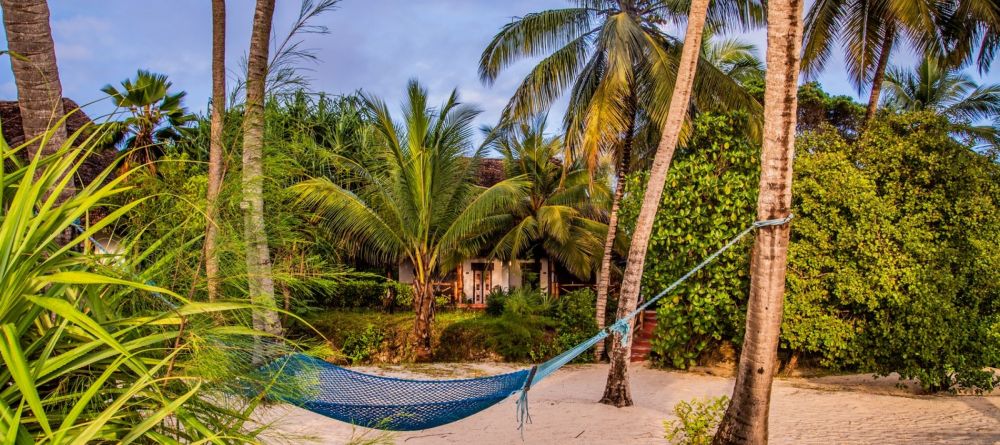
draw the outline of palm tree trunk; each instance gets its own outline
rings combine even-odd
[[[865,123],[870,122],[876,114],[879,104],[881,91],[886,69],[889,61],[896,31],[894,24],[890,22],[887,27],[876,68],[873,78],[870,96],[865,119]]]
[[[762,444],[768,441],[768,416],[772,381],[777,369],[777,351],[781,322],[790,226],[786,225],[762,228],[756,236],[751,259],[751,284],[745,333],[732,400],[713,442],[717,444],[751,443]],[[803,0],[771,0],[768,5],[767,73],[765,83],[765,115],[764,140],[761,157],[761,176],[757,210],[759,220],[782,218],[790,214],[791,206],[792,176],[797,110],[797,90],[803,29],[802,20]]]
[[[631,121],[624,139],[616,171],[616,185],[609,216],[608,228],[597,286],[596,311],[595,315],[598,329],[605,328],[606,308],[609,296],[611,269],[611,263],[617,231],[620,202],[623,196],[626,178],[629,172],[634,133],[634,118],[635,114],[634,109],[630,116]],[[595,361],[600,361],[604,355],[605,341],[600,341],[595,346]]]
[[[618,318],[623,317],[635,310],[640,289],[645,257],[656,213],[660,203],[666,178],[678,140],[683,121],[688,111],[691,93],[699,56],[709,0],[692,0],[681,58],[664,128],[653,162],[648,182],[632,239],[618,302]],[[632,405],[628,373],[628,369],[631,352],[631,343],[621,346],[619,333],[614,333],[612,340],[611,365],[605,390],[601,402],[619,407]],[[634,324],[634,320],[630,320],[630,329]]]
[[[61,85],[49,20],[49,9],[45,0],[1,0],[3,17],[12,69],[17,90],[18,104],[25,140],[29,140],[44,133],[57,124],[64,114]],[[41,152],[42,156],[55,153],[63,146],[67,136],[65,126],[60,124],[52,133],[45,146],[33,144],[26,149],[30,158]],[[74,179],[70,177],[70,182],[57,199],[61,202],[73,195],[75,188]],[[36,174],[42,174],[40,169]]]
[[[415,347],[415,361],[420,362],[428,362],[432,360],[431,337],[431,328],[433,320],[433,302],[434,298],[429,279],[425,277],[422,278],[418,276],[415,280],[414,311],[415,309],[414,338],[416,342]]]
[[[225,29],[226,21],[225,0],[212,0],[212,99],[210,145],[206,211],[207,215],[205,242],[205,268],[209,301],[215,301],[219,295],[219,262],[217,248],[218,222],[219,218],[218,199],[222,184],[223,158],[222,143],[225,107]]]
[[[265,228],[264,217],[262,152],[263,146],[265,83],[268,60],[268,49],[275,0],[257,0],[250,45],[246,82],[247,93],[243,133],[243,169],[242,176],[243,198],[241,205],[244,213],[244,232],[246,247],[246,259],[250,300],[259,307],[253,313],[253,328],[275,335],[281,335],[281,324],[277,314],[270,256]]]

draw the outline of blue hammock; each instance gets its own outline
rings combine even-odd
[[[518,418],[522,427],[526,421],[530,422],[527,406],[527,394],[532,386],[613,333],[618,333],[622,346],[628,343],[632,319],[652,304],[670,292],[752,231],[760,227],[782,225],[792,220],[790,215],[785,218],[755,222],[668,287],[589,339],[553,358],[529,369],[488,377],[454,380],[413,380],[377,376],[356,372],[301,354],[287,355],[259,369],[262,377],[294,382],[293,391],[278,390],[267,394],[271,397],[334,419],[360,426],[384,430],[407,431],[431,428],[457,421],[481,411],[519,392],[517,406]]]
[[[524,370],[482,378],[455,380],[413,380],[376,376],[353,371],[304,355],[296,354],[280,359],[267,368],[280,368],[282,378],[292,379],[303,388],[303,394],[275,395],[280,400],[322,415],[359,426],[386,430],[405,431],[433,428],[462,419],[496,404],[524,387],[529,371]]]

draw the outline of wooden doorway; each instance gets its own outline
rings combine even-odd
[[[473,275],[472,290],[472,306],[485,306],[487,297],[492,287],[492,263],[474,262],[471,265]]]

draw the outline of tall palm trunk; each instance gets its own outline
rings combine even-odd
[[[632,239],[619,297],[617,314],[620,319],[635,310],[640,289],[645,257],[655,217],[661,198],[666,178],[678,140],[682,124],[689,107],[691,93],[699,56],[709,0],[692,0],[681,58],[664,128],[651,169],[648,182]],[[620,345],[620,334],[615,333],[612,339],[611,365],[602,403],[623,407],[632,405],[628,373],[632,344]],[[630,320],[630,329],[635,321]]]
[[[768,414],[773,377],[777,370],[777,351],[781,322],[790,226],[786,225],[761,228],[756,236],[751,261],[751,282],[745,334],[732,400],[714,440],[715,444],[746,443],[762,444],[768,441]],[[791,208],[792,176],[797,108],[797,91],[803,27],[802,22],[803,0],[770,0],[768,5],[767,73],[765,83],[765,115],[764,140],[761,157],[761,176],[757,210],[759,220],[782,218],[788,216]]]
[[[215,301],[219,295],[219,262],[217,248],[218,224],[219,220],[218,197],[222,186],[223,156],[222,143],[225,107],[225,33],[226,19],[225,0],[212,0],[212,99],[210,145],[206,211],[207,217],[205,240],[205,268],[209,301]]]
[[[634,109],[630,116],[630,123],[622,144],[622,148],[616,168],[616,185],[609,216],[608,229],[606,237],[597,286],[596,308],[595,315],[598,329],[605,328],[606,310],[610,287],[611,265],[618,224],[618,214],[625,187],[625,183],[629,170],[634,135],[635,115]],[[595,361],[600,361],[604,355],[605,342],[601,341],[595,345]]]
[[[3,18],[10,55],[11,65],[17,90],[18,103],[25,140],[29,140],[44,133],[64,116],[61,86],[49,20],[49,9],[45,0],[1,0]],[[45,145],[33,144],[26,149],[30,158],[40,151],[44,155],[56,152],[65,143],[66,135],[65,125],[60,125],[51,134]],[[63,201],[74,194],[74,179],[70,177],[68,186],[61,192],[58,201]],[[43,173],[40,169],[35,175]]]
[[[894,41],[896,29],[892,22],[887,25],[880,52],[879,58],[877,62],[876,70],[873,77],[871,91],[865,119],[865,123],[870,122],[877,112],[883,82],[884,82],[885,73],[890,57]]]
[[[257,0],[248,58],[246,85],[247,92],[243,133],[243,168],[242,177],[243,197],[241,205],[244,213],[244,234],[246,246],[246,261],[248,276],[248,288],[252,302],[260,307],[253,312],[253,328],[272,334],[281,335],[281,324],[276,309],[272,269],[264,222],[263,179],[262,152],[263,146],[265,83],[268,62],[269,40],[275,0]]]

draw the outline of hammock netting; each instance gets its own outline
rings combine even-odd
[[[296,354],[277,360],[263,371],[279,371],[283,379],[292,379],[300,389],[290,394],[272,394],[275,398],[331,418],[360,426],[385,430],[406,431],[432,428],[456,421],[481,411],[503,400],[523,388],[529,373],[525,370],[481,378],[456,380],[412,380],[377,376],[348,370],[308,356]]]

